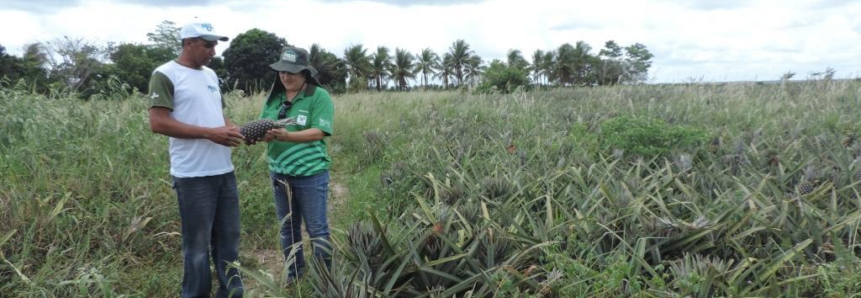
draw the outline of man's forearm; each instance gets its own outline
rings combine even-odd
[[[152,125],[152,131],[157,133],[176,138],[191,139],[203,139],[208,138],[210,130],[209,128],[202,127],[186,124],[172,119],[168,121],[159,121],[158,124]]]
[[[177,121],[169,115],[169,111],[150,109],[150,126],[152,132],[176,138],[195,139],[207,138],[212,129],[208,128],[191,125]]]

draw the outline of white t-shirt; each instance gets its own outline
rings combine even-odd
[[[157,68],[153,73],[150,83],[150,91],[149,95],[152,101],[152,107],[165,107],[172,110],[170,115],[176,120],[186,124],[203,127],[220,127],[225,125],[223,111],[223,103],[216,73],[209,68],[195,69],[182,66],[173,60]],[[171,175],[182,178],[211,176],[228,173],[234,170],[231,160],[231,148],[217,144],[207,139],[186,139],[169,137],[169,145]]]

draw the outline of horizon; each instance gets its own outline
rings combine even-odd
[[[552,50],[565,43],[587,42],[595,56],[609,39],[624,47],[641,42],[653,54],[648,83],[681,83],[693,81],[720,82],[778,80],[785,72],[794,72],[797,80],[829,68],[836,70],[834,78],[849,79],[861,77],[861,61],[856,56],[861,50],[861,19],[853,17],[861,12],[861,3],[843,0],[815,1],[793,1],[793,7],[772,0],[720,2],[668,0],[643,2],[619,0],[602,3],[504,0],[470,1],[423,0],[419,1],[375,0],[371,1],[311,0],[285,1],[240,0],[217,3],[207,0],[162,1],[148,2],[141,0],[106,1],[88,0],[65,1],[55,0],[30,1],[12,0],[0,11],[0,26],[19,29],[0,36],[0,42],[10,54],[21,56],[24,45],[65,36],[85,38],[103,46],[107,42],[148,44],[146,33],[153,32],[161,21],[170,20],[181,26],[195,15],[206,16],[220,34],[233,38],[253,28],[273,33],[286,39],[288,43],[307,48],[315,42],[342,59],[345,47],[358,43],[371,50],[379,46],[405,49],[414,54],[427,47],[441,55],[457,39],[464,39],[487,64],[494,59],[504,60],[508,49],[519,49],[528,61],[535,49]],[[217,46],[217,55],[221,55],[230,42]],[[291,14],[294,10],[317,12],[308,14]],[[104,16],[100,18],[80,18],[92,14]],[[415,20],[430,19],[427,23]]]

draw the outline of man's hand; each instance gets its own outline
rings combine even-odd
[[[224,126],[222,127],[211,128],[205,136],[208,139],[213,142],[224,146],[233,147],[239,146],[245,138],[239,133],[239,128],[234,126],[230,127]]]

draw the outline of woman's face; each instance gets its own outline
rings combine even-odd
[[[295,92],[300,90],[305,82],[305,78],[303,74],[299,73],[291,73],[281,71],[283,72],[279,72],[279,77],[286,90],[291,92]]]

